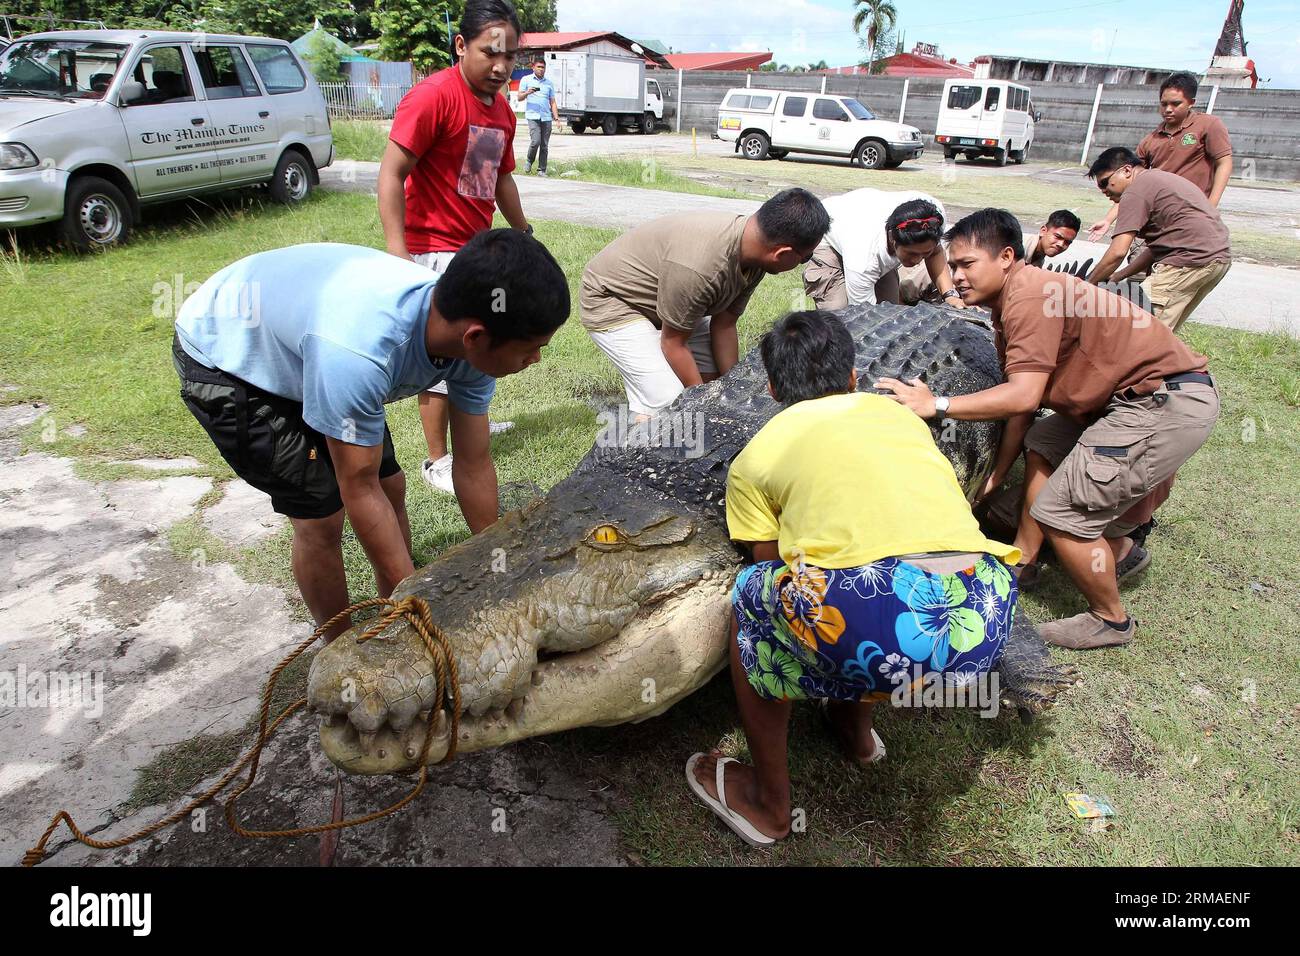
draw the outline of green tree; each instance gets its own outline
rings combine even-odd
[[[898,15],[894,4],[888,0],[854,0],[855,11],[852,23],[855,33],[861,34],[865,31],[866,48],[868,52],[867,65],[870,72],[875,72],[875,55],[878,40],[885,32],[892,32],[897,23]]]
[[[304,57],[318,83],[339,83],[345,80],[342,68],[343,58],[338,48],[321,33],[316,33],[310,41]]]
[[[514,0],[514,4],[518,13],[524,32],[555,32],[557,23],[557,0]]]
[[[409,60],[416,69],[427,73],[450,65],[453,57],[447,45],[446,17],[450,16],[454,35],[461,8],[461,4],[435,0],[379,0],[375,19],[380,35],[380,59],[400,62]]]
[[[895,54],[903,52],[900,45],[900,41],[893,30],[884,30],[876,38],[875,50],[879,55],[873,57],[865,39],[859,38],[859,48],[862,52],[863,56],[858,65],[868,69],[872,75],[882,75],[888,67],[888,57],[883,55],[887,51],[891,51]]]

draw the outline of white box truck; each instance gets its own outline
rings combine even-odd
[[[558,113],[576,134],[599,127],[605,135],[614,135],[621,128],[635,128],[646,134],[652,133],[663,116],[663,97],[658,82],[645,76],[645,62],[641,57],[569,52],[547,52],[547,77],[555,84]]]

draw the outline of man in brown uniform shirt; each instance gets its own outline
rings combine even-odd
[[[1198,85],[1194,75],[1184,72],[1171,75],[1160,87],[1160,108],[1163,124],[1147,135],[1138,146],[1137,155],[1144,166],[1184,176],[1206,195],[1212,206],[1218,206],[1233,169],[1232,146],[1228,131],[1221,120],[1208,114],[1192,112]],[[1095,242],[1115,220],[1115,209],[1107,217],[1090,228],[1088,239]]]
[[[1226,275],[1232,263],[1228,231],[1217,211],[1189,180],[1161,170],[1144,168],[1129,149],[1117,147],[1103,151],[1087,173],[1118,207],[1115,237],[1087,280],[1096,283],[1113,277],[1117,281],[1155,265],[1143,287],[1151,302],[1153,315],[1175,332]],[[1137,235],[1146,241],[1148,247],[1122,270],[1116,272]]]
[[[641,422],[671,404],[684,389],[724,374],[738,361],[737,321],[763,276],[790,271],[808,261],[830,227],[830,218],[819,199],[804,189],[788,189],[769,200],[752,216],[707,211],[666,216],[625,232],[589,261],[581,282],[581,319],[596,345],[609,357],[623,377],[630,412]]]
[[[1086,613],[1042,625],[1039,631],[1048,643],[1078,649],[1129,643],[1136,627],[1120,600],[1115,567],[1135,545],[1128,537],[1105,537],[1116,518],[1179,468],[1206,441],[1218,418],[1219,400],[1202,356],[1193,353],[1169,330],[1129,301],[1070,276],[1025,266],[1019,221],[1005,210],[984,209],[961,220],[946,235],[954,281],[967,305],[990,305],[1006,383],[970,395],[936,398],[918,378],[909,384],[886,378],[877,384],[925,419],[938,415],[963,420],[1008,420],[993,471],[980,494],[982,498],[999,487],[1023,448],[1026,452],[1025,499],[1016,542],[1026,564],[1035,558],[1046,534],[1061,564],[1089,603]],[[1034,422],[1034,413],[1043,405],[1057,413]]]

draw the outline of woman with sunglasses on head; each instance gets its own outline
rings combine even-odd
[[[935,198],[919,192],[889,192],[864,188],[825,200],[825,206],[832,219],[831,229],[804,271],[804,289],[821,310],[834,310],[853,305],[900,301],[899,269],[924,265],[944,304],[963,309],[962,299],[956,292],[941,243],[945,215],[943,207]]]

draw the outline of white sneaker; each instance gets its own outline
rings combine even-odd
[[[511,421],[495,422],[489,421],[489,431],[491,435],[501,434],[515,428],[515,423]]]
[[[527,174],[531,174],[532,172],[532,166],[533,165],[530,164],[526,165],[525,173]]]
[[[421,466],[421,473],[424,480],[433,490],[454,495],[455,493],[452,477],[452,457],[449,453],[436,461],[426,459]]]

